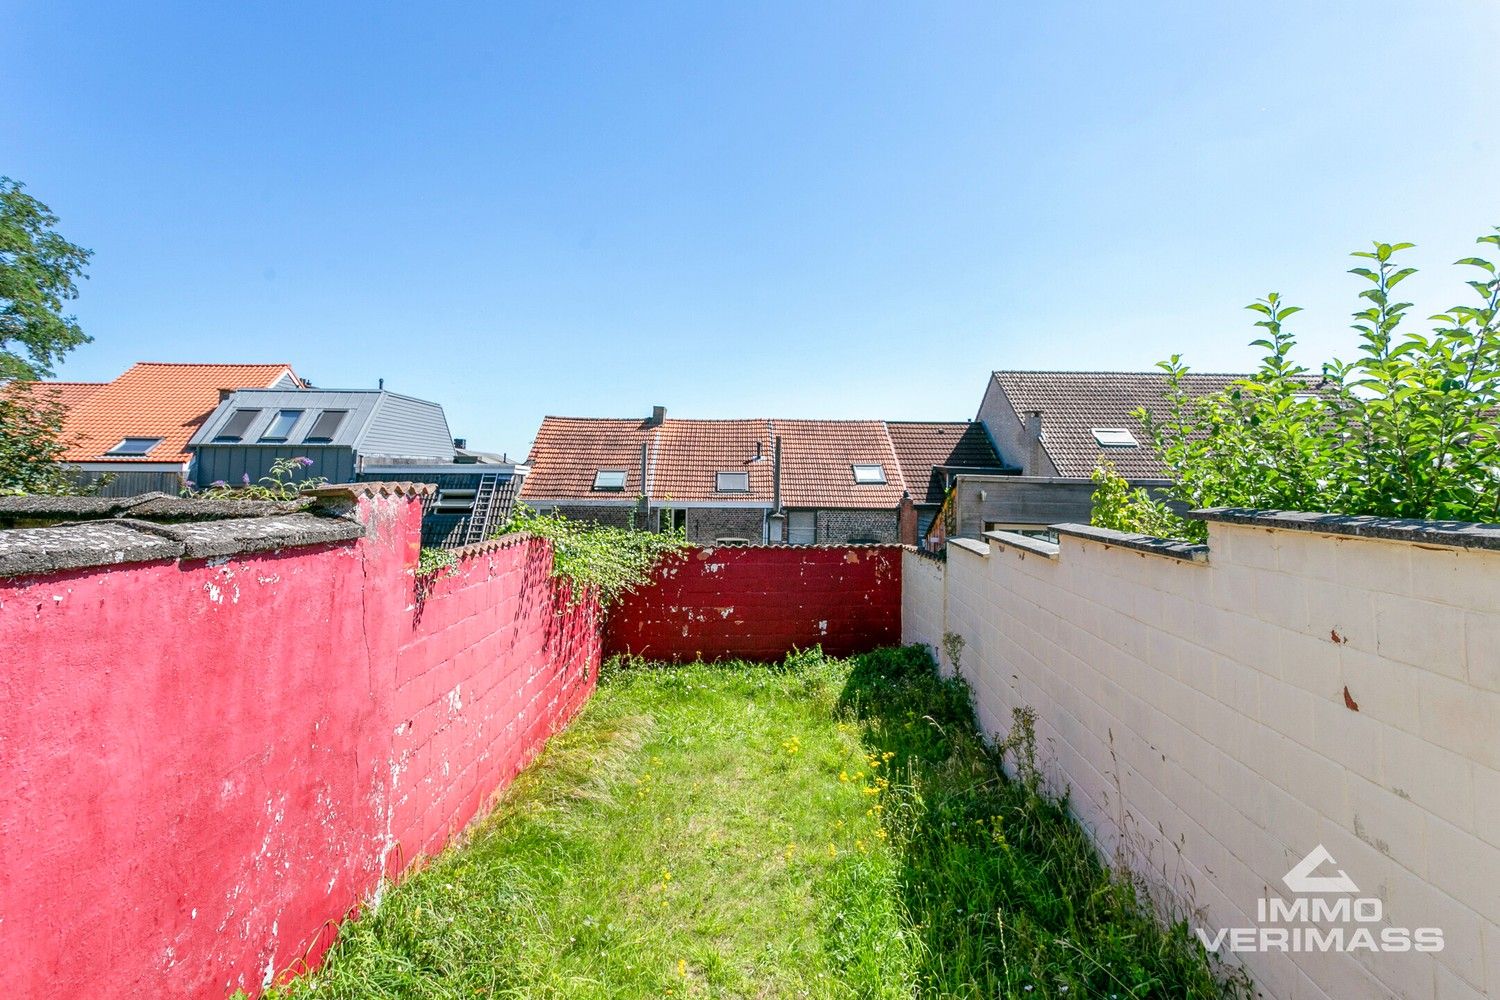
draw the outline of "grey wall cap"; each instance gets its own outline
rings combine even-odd
[[[0,532],[0,578],[48,574],[65,570],[180,558],[210,558],[320,544],[350,541],[363,536],[364,528],[354,521],[295,513],[279,517],[254,517],[223,520],[170,523],[118,518],[47,527],[17,529]]]
[[[98,521],[67,526],[24,529],[0,532],[0,578],[44,574],[73,569],[148,561],[177,559],[184,551],[184,543],[150,532],[138,530],[129,524],[112,521]]]
[[[986,543],[971,539],[959,537],[959,538],[948,538],[948,547],[956,547],[986,557],[990,554],[990,546]]]
[[[302,512],[277,518],[247,518],[165,525],[136,522],[135,526],[177,541],[183,546],[182,558],[209,558],[319,544],[349,541],[364,536],[364,527],[355,522],[339,518],[328,518]]]
[[[160,492],[152,492],[129,497],[61,496],[35,495],[0,497],[0,522],[68,521],[127,517],[146,520],[193,521],[251,517],[273,517],[304,510],[312,505],[312,499],[281,501],[184,498]]]
[[[1060,536],[1069,536],[1195,563],[1207,563],[1209,554],[1208,546],[1179,540],[1165,539],[1141,534],[1121,532],[1111,529],[1081,524],[1060,524],[1051,526]]]
[[[1372,516],[1234,508],[1193,509],[1184,513],[1186,517],[1204,521],[1398,541],[1417,542],[1467,548],[1500,550],[1500,525],[1455,521],[1435,521]]]
[[[999,531],[985,531],[984,537],[1005,546],[1037,554],[1050,559],[1057,558],[1061,547],[1055,543],[1013,532]]]
[[[334,498],[371,498],[379,496],[406,496],[410,497],[434,495],[438,488],[433,484],[403,481],[399,482],[371,481],[345,484],[332,484],[304,491],[303,496]]]

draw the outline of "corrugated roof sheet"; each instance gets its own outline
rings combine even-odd
[[[80,392],[77,387],[88,383],[42,383],[60,386],[67,409],[62,430],[70,445],[63,454],[64,461],[76,462],[185,462],[190,458],[185,446],[196,429],[219,404],[221,390],[269,386],[292,371],[287,364],[201,364],[140,362],[114,380]],[[127,437],[160,438],[160,442],[144,455],[112,456],[105,454]]]

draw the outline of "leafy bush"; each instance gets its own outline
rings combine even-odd
[[[1330,360],[1316,373],[1290,359],[1295,340],[1284,324],[1299,310],[1273,293],[1249,306],[1265,334],[1252,344],[1265,350],[1259,370],[1222,393],[1195,399],[1182,386],[1188,369],[1178,354],[1159,365],[1167,374],[1167,412],[1159,421],[1142,409],[1136,413],[1173,481],[1167,497],[1188,506],[1235,506],[1487,522],[1500,517],[1500,441],[1495,414],[1500,403],[1500,279],[1492,262],[1473,256],[1456,263],[1482,272],[1468,283],[1478,300],[1430,317],[1435,326],[1425,334],[1401,328],[1413,303],[1398,300],[1394,290],[1417,270],[1397,264],[1395,258],[1412,244],[1377,244],[1353,255],[1367,262],[1350,270],[1369,286],[1359,293],[1365,305],[1353,314],[1360,347],[1355,361]],[[1122,486],[1107,471],[1096,479],[1107,493],[1097,507],[1097,523],[1129,530],[1132,523],[1156,523],[1165,513],[1134,495],[1119,497]],[[1167,515],[1166,533],[1202,537],[1203,525]],[[1500,247],[1500,229],[1477,242]]]
[[[676,530],[657,533],[612,527],[571,519],[557,513],[540,513],[522,504],[517,504],[510,520],[500,533],[519,532],[549,539],[553,554],[552,576],[570,581],[574,603],[591,591],[605,608],[615,604],[624,594],[649,581],[653,571],[661,560],[689,546],[683,530]]]
[[[272,463],[269,474],[252,483],[247,472],[241,484],[231,485],[223,481],[217,481],[201,491],[187,491],[191,495],[207,499],[293,500],[306,491],[327,485],[327,478],[320,476],[297,479],[298,472],[312,466],[313,459],[302,456],[277,459]]]

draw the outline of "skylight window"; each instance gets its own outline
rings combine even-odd
[[[238,442],[242,439],[253,421],[260,413],[260,409],[236,409],[215,437],[214,442]]]
[[[854,464],[852,468],[855,483],[865,485],[879,485],[886,484],[887,480],[883,465],[877,464]]]
[[[163,440],[158,437],[125,437],[115,446],[106,453],[116,456],[144,456]]]
[[[622,470],[597,470],[593,485],[593,490],[608,491],[619,491],[624,489],[627,473]]]
[[[1092,435],[1099,446],[1109,448],[1137,448],[1139,444],[1130,430],[1121,428],[1092,428]]]
[[[348,410],[323,410],[317,417],[304,441],[314,443],[324,443],[331,442],[337,433],[348,414]]]
[[[716,492],[749,492],[749,481],[748,472],[738,471],[721,471],[716,473]]]
[[[288,439],[292,430],[304,412],[299,409],[285,409],[279,411],[269,426],[261,436],[260,441],[284,441]]]

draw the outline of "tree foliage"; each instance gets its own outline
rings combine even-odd
[[[77,297],[77,284],[92,253],[66,240],[52,229],[58,220],[47,206],[24,192],[24,185],[0,176],[0,383],[52,376],[54,366],[68,351],[90,340],[73,317],[63,314],[64,303]]]
[[[58,463],[65,445],[61,435],[63,409],[52,394],[34,382],[22,381],[0,386],[0,494],[29,493],[65,494],[85,492],[72,482]]]
[[[1166,373],[1167,410],[1159,420],[1143,409],[1136,412],[1172,483],[1163,499],[1185,507],[1228,506],[1467,521],[1493,521],[1500,517],[1500,441],[1500,278],[1491,260],[1469,256],[1456,264],[1479,272],[1466,282],[1475,298],[1431,317],[1432,327],[1424,333],[1403,328],[1413,304],[1400,299],[1396,288],[1417,271],[1395,260],[1411,243],[1375,243],[1351,272],[1365,284],[1353,327],[1360,337],[1353,361],[1330,360],[1315,372],[1291,360],[1295,340],[1286,323],[1299,310],[1273,293],[1250,305],[1264,334],[1252,344],[1265,352],[1257,371],[1218,394],[1196,398],[1183,387],[1188,368],[1178,354],[1159,365]],[[1096,498],[1095,523],[1130,531],[1147,522],[1178,537],[1202,537],[1203,525],[1174,516],[1164,503],[1130,489],[1109,470],[1095,474],[1103,497]],[[1500,228],[1477,242],[1500,248]]]
[[[546,538],[552,543],[554,577],[566,579],[572,584],[572,597],[576,602],[587,592],[592,592],[606,610],[625,594],[648,581],[660,560],[689,546],[682,529],[654,533],[645,531],[607,526],[571,519],[559,514],[538,512],[522,504],[517,504],[510,520],[501,532],[519,532]]]

